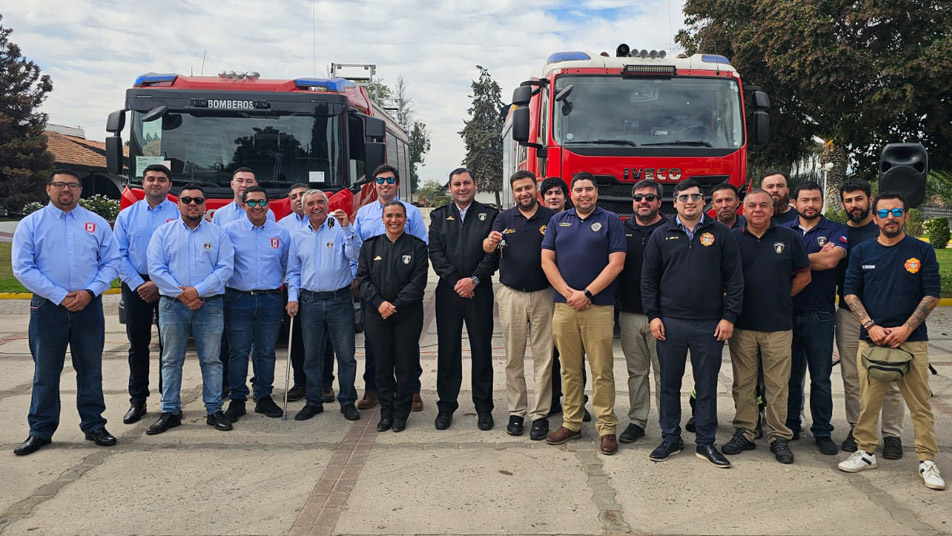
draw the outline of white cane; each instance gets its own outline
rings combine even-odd
[[[284,411],[282,415],[282,420],[287,420],[288,402],[288,395],[291,366],[291,353],[293,345],[293,334],[294,320],[295,316],[290,316],[288,339],[288,348],[287,365],[284,398]]]

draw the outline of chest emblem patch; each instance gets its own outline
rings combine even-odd
[[[167,218],[166,221],[166,223],[170,222],[175,220],[177,218]]]
[[[921,267],[921,263],[919,259],[913,257],[905,261],[904,266],[906,270],[910,273],[914,274],[918,272]]]
[[[445,219],[448,221],[455,221],[455,217],[451,216],[449,216]]]
[[[90,233],[94,233],[96,229],[96,224],[92,222],[86,222],[85,225],[85,230]]]
[[[776,242],[773,244],[773,248],[776,254],[780,254],[784,251],[785,245],[783,242]]]
[[[479,213],[477,216],[480,221],[485,221],[487,217],[487,214],[485,213]]]
[[[271,238],[271,247],[274,249],[278,249],[280,245],[280,241],[278,237],[275,237]]]
[[[373,261],[378,261],[382,260],[382,257],[378,255],[374,257]]]
[[[332,249],[334,245],[334,242],[328,242],[325,244],[328,249]]]
[[[411,262],[412,258],[412,256],[410,255],[403,255],[402,258],[402,262],[406,265],[407,265]]]
[[[819,236],[818,235],[817,240],[818,245],[822,247],[826,244],[828,240],[826,236]]]
[[[204,243],[203,246],[204,250],[209,251],[211,250],[211,243]]]
[[[592,231],[597,232],[602,228],[602,224],[600,222],[596,222],[591,225],[591,227]]]
[[[542,225],[539,229],[540,234],[545,235],[546,229],[546,225]]]
[[[699,240],[702,246],[708,247],[713,244],[715,240],[713,234],[709,232],[702,234]]]

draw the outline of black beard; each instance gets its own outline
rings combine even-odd
[[[869,209],[861,210],[858,215],[851,212],[847,214],[849,219],[854,222],[858,223],[862,221],[868,217],[870,213]]]
[[[888,232],[885,228],[881,228],[881,233],[888,238],[894,238],[900,235],[904,232],[904,225],[900,225],[897,231],[893,232]]]
[[[778,200],[774,200],[775,213],[784,213],[789,206],[789,196],[784,196]]]

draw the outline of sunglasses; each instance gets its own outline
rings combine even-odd
[[[54,188],[59,189],[68,188],[73,191],[79,190],[81,187],[81,183],[70,182],[66,182],[57,181],[49,184]]]
[[[376,178],[376,183],[381,185],[385,183],[388,184],[393,184],[397,183],[395,177],[378,177],[380,178]]]
[[[250,207],[266,207],[269,202],[267,199],[262,199],[254,200],[255,199],[246,201],[246,205]]]
[[[688,200],[695,201],[699,201],[703,199],[703,195],[699,193],[695,193],[691,194],[681,194],[677,196],[677,200],[681,202],[687,202]]]
[[[643,200],[650,202],[655,201],[659,197],[655,194],[634,194],[633,197],[634,201],[639,202]]]
[[[902,208],[895,208],[890,210],[888,209],[880,209],[875,212],[879,218],[884,218],[888,217],[891,213],[893,217],[897,217],[898,218],[903,216],[906,210]]]
[[[180,202],[187,205],[193,203],[199,205],[204,204],[206,198],[200,197],[180,197]]]

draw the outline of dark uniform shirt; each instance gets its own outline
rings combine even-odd
[[[844,299],[844,283],[849,260],[849,255],[855,246],[870,239],[878,237],[880,231],[878,226],[872,220],[869,223],[861,227],[854,227],[847,225],[847,235],[848,241],[847,256],[842,259],[837,267],[837,279],[839,303],[840,308],[848,309]]]
[[[892,246],[884,246],[876,240],[868,240],[856,246],[851,253],[844,288],[845,294],[858,296],[872,319],[880,326],[887,328],[902,325],[908,319],[925,296],[941,297],[941,283],[938,264],[934,249],[930,244],[907,235],[903,240]],[[922,322],[908,337],[908,341],[928,341],[926,323]],[[866,331],[861,330],[860,340],[867,338]]]
[[[527,220],[516,206],[498,214],[492,226],[492,230],[501,232],[506,246],[497,249],[496,254],[499,258],[499,278],[501,283],[511,288],[526,292],[532,292],[546,289],[550,286],[541,266],[541,245],[550,219],[556,212],[538,204],[535,213]]]
[[[811,283],[793,298],[795,311],[817,311],[835,313],[836,276],[837,272],[836,267],[825,270],[812,270],[811,275]],[[825,244],[831,243],[846,250],[848,245],[847,231],[846,226],[829,220],[820,215],[817,225],[805,232],[800,228],[798,218],[789,226],[800,235],[804,246],[808,255],[819,252]]]
[[[626,252],[626,245],[620,217],[597,206],[585,219],[579,217],[574,208],[551,216],[541,248],[556,251],[556,264],[562,277],[571,289],[582,290],[591,284],[608,264],[610,253]],[[614,305],[618,278],[593,297],[592,305]],[[567,299],[558,292],[554,292],[556,303],[565,303]]]
[[[439,284],[448,285],[453,288],[460,279],[475,276],[480,280],[480,286],[491,285],[491,277],[497,267],[497,257],[492,253],[485,253],[482,248],[482,242],[490,232],[498,211],[474,201],[467,207],[465,221],[461,218],[459,210],[454,202],[434,209],[430,215],[429,240],[429,253],[433,268],[439,277]]]
[[[791,208],[785,213],[775,213],[772,218],[772,222],[778,225],[782,226],[787,225],[794,221],[798,219],[798,213],[795,209]]]
[[[428,269],[428,252],[426,242],[408,233],[404,232],[397,240],[392,242],[386,234],[373,237],[363,243],[358,260],[357,278],[362,298],[367,302],[373,305],[372,312],[379,315],[377,308],[385,301],[389,301],[399,311],[410,306],[422,304]]]
[[[808,256],[797,233],[790,229],[772,224],[759,239],[745,227],[733,231],[740,253],[744,277],[744,294],[742,311],[734,327],[740,329],[769,332],[792,330],[793,303],[791,296],[793,274],[808,270],[810,265]]]
[[[627,251],[624,268],[620,278],[620,308],[624,312],[643,314],[641,294],[641,280],[645,246],[652,232],[668,221],[663,217],[656,223],[644,226],[637,224],[635,217],[626,220],[623,224],[627,246]]]

